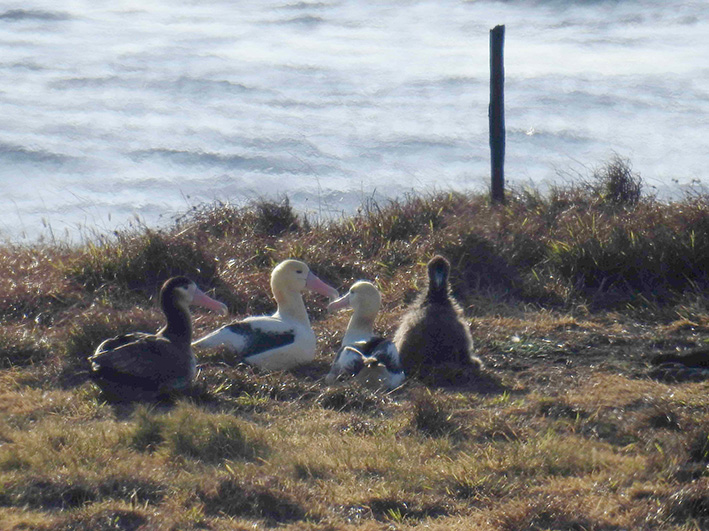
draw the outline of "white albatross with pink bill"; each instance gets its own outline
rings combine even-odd
[[[271,288],[278,307],[276,312],[269,316],[252,316],[226,325],[194,342],[193,346],[198,348],[223,346],[239,356],[243,362],[267,370],[286,370],[312,361],[315,357],[316,341],[304,303],[302,293],[306,288],[325,296],[332,300],[338,298],[337,290],[328,285],[311,272],[307,264],[301,261],[290,259],[282,262],[275,267],[271,275]]]

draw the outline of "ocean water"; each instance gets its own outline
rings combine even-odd
[[[489,29],[500,23],[506,26],[505,54],[507,147],[506,180],[513,185],[537,185],[585,175],[615,154],[628,159],[650,188],[664,195],[706,179],[709,157],[709,2],[520,0],[516,1],[393,0],[272,0],[244,1],[210,0],[93,1],[5,0],[0,8],[0,239],[20,242],[51,238],[76,241],[135,223],[165,224],[195,205],[213,200],[240,204],[253,199],[288,196],[295,207],[310,216],[339,217],[371,198],[381,202],[415,191],[486,189],[488,180]]]

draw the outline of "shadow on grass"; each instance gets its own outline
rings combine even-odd
[[[167,486],[158,483],[129,477],[109,477],[97,482],[69,477],[54,476],[50,478],[40,477],[26,478],[4,485],[3,492],[0,496],[0,505],[8,507],[27,507],[38,510],[65,510],[80,507],[101,500],[118,500],[130,503],[151,504],[159,503],[167,493]]]
[[[82,515],[70,516],[61,524],[55,528],[58,531],[137,531],[141,529],[147,529],[148,520],[140,511],[123,509],[106,508],[96,512],[87,516]]]
[[[481,371],[476,367],[468,367],[452,364],[432,368],[418,378],[423,384],[433,388],[443,388],[453,391],[461,391],[470,392],[487,395],[501,394],[509,390],[498,376],[491,372],[486,370]]]
[[[682,489],[671,496],[664,505],[664,514],[670,521],[678,523],[695,524],[697,529],[706,529],[709,524],[709,489],[706,480],[704,480]]]
[[[198,495],[204,505],[206,513],[214,515],[225,514],[232,517],[238,517],[262,519],[272,525],[288,523],[305,519],[307,511],[289,495],[276,489],[271,489],[265,486],[241,482],[233,478],[228,478],[219,482],[214,489],[201,492]]]

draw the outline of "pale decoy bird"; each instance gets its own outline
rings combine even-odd
[[[421,293],[405,315],[394,337],[405,372],[409,376],[427,377],[436,369],[457,367],[478,370],[482,368],[482,362],[472,354],[473,343],[469,328],[463,318],[463,312],[450,293],[448,282],[450,267],[449,263],[443,256],[436,256],[428,262],[428,287],[425,293]]]
[[[165,282],[160,292],[160,304],[166,319],[166,325],[155,334],[137,332],[117,336],[103,341],[89,359],[91,366],[89,375],[109,399],[122,401],[137,400],[152,400],[164,395],[188,389],[196,375],[196,361],[191,347],[192,329],[189,305],[202,306],[225,315],[229,312],[226,306],[203,293],[192,280],[178,275]]]
[[[367,387],[394,389],[403,383],[405,376],[399,358],[398,352],[393,342],[378,336],[374,333],[374,322],[381,304],[381,296],[378,289],[371,282],[358,281],[350,289],[348,293],[328,306],[329,311],[335,311],[345,308],[352,308],[353,312],[341,344],[326,379],[327,384],[334,383],[340,375],[355,375],[355,380]]]
[[[223,346],[240,357],[243,362],[268,370],[286,370],[314,360],[316,346],[316,339],[302,297],[302,291],[307,288],[334,300],[338,297],[337,290],[326,284],[310,271],[309,267],[302,261],[290,259],[282,262],[275,267],[271,276],[271,287],[278,309],[272,316],[254,316],[243,319],[222,327],[195,342],[195,347],[212,347]]]

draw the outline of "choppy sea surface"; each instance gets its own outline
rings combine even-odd
[[[522,187],[586,175],[615,154],[628,159],[650,188],[665,194],[709,177],[709,2],[520,0],[516,1],[392,0],[383,1],[213,0],[90,1],[6,0],[0,6],[0,240],[19,242],[48,238],[75,241],[137,222],[160,226],[199,203],[218,201],[240,204],[251,199],[289,197],[294,207],[310,216],[337,217],[372,198],[381,202],[416,191],[485,189],[488,179],[489,29],[505,23],[507,181]]]

